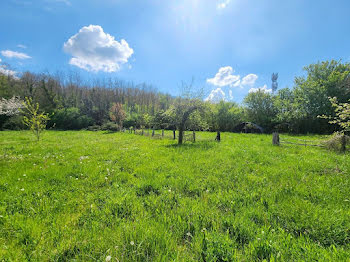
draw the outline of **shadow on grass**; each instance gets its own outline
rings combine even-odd
[[[170,144],[164,146],[167,148],[173,148],[182,149],[184,150],[197,148],[204,149],[208,149],[212,148],[218,144],[216,141],[198,141],[194,143],[192,142],[186,142],[180,145],[176,143],[177,144]]]

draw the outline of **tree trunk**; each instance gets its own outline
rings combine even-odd
[[[195,131],[193,129],[193,142],[197,142],[196,141]]]
[[[273,145],[278,145],[279,146],[280,145],[279,134],[276,132],[274,132],[273,135],[273,140],[272,141]]]
[[[221,136],[220,131],[217,131],[217,135],[215,139],[216,141],[220,142],[221,140]]]
[[[341,152],[345,152],[346,150],[346,136],[343,134],[341,138]]]
[[[182,144],[183,143],[183,139],[184,129],[181,125],[179,128],[179,133],[178,144]]]
[[[164,129],[162,129],[162,137],[164,137]]]
[[[176,137],[176,130],[173,130],[173,138],[175,141]]]

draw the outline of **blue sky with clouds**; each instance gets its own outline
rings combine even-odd
[[[77,71],[85,78],[101,78],[108,77],[117,78],[136,83],[146,82],[161,91],[177,95],[182,81],[190,82],[193,77],[195,85],[206,87],[208,99],[215,100],[223,98],[240,102],[247,92],[262,88],[268,93],[271,83],[271,73],[279,72],[279,87],[292,86],[294,77],[301,74],[303,66],[327,59],[342,59],[345,63],[350,59],[350,21],[349,16],[350,2],[346,0],[283,0],[128,0],[0,0],[0,6],[0,55],[1,63],[0,70],[12,74],[26,70],[37,72]]]

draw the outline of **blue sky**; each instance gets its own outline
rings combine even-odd
[[[77,71],[86,79],[93,78],[116,78],[137,83],[145,82],[154,86],[160,91],[178,95],[182,81],[190,82],[193,77],[195,85],[205,87],[208,98],[214,100],[223,99],[240,102],[248,92],[262,87],[268,92],[271,85],[271,73],[279,72],[279,87],[292,87],[294,77],[302,74],[302,66],[328,59],[341,59],[348,63],[350,56],[350,21],[349,17],[350,1],[344,0],[285,0],[139,0],[0,0],[0,7],[0,60],[12,67],[1,65],[0,69],[9,73],[20,72],[27,70],[36,72]]]

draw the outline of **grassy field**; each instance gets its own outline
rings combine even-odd
[[[236,134],[222,133],[222,143],[206,141],[215,137],[213,133],[197,134],[201,141],[177,146],[174,140],[157,140],[125,133],[114,133],[79,131],[73,132],[46,131],[41,142],[35,142],[30,132],[0,132],[0,261],[107,261],[169,261],[255,261],[259,260],[282,261],[350,261],[350,155],[339,154],[319,148],[288,145],[277,147],[271,144],[271,135]],[[306,137],[313,140],[319,137]]]

